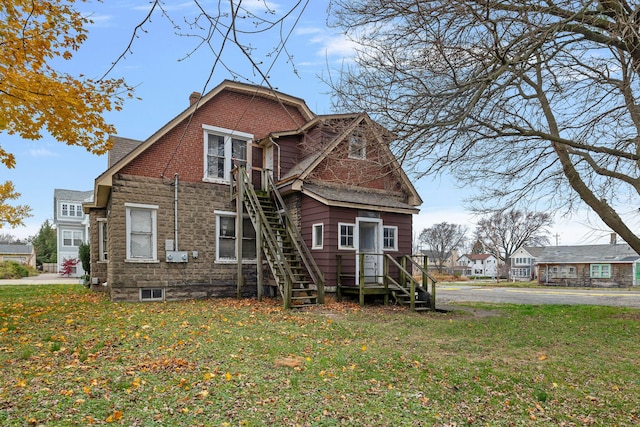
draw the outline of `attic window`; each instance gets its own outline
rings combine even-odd
[[[349,140],[349,153],[348,157],[354,159],[366,159],[366,141],[363,135],[359,132],[355,132],[350,135]]]

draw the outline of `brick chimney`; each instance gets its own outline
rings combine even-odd
[[[616,245],[617,243],[617,234],[615,233],[611,233],[610,236],[610,244],[612,245]]]
[[[190,105],[192,105],[198,101],[200,100],[201,94],[200,92],[195,92],[194,90],[189,97]]]

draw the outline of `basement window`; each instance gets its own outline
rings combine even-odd
[[[164,288],[140,288],[140,301],[164,301]]]

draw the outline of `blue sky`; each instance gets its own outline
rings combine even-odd
[[[129,85],[136,86],[136,99],[127,101],[122,111],[106,113],[107,120],[115,125],[119,136],[144,140],[189,105],[188,97],[193,91],[206,92],[224,80],[233,78],[224,65],[254,83],[261,84],[260,77],[252,72],[250,63],[230,46],[211,76],[214,50],[204,46],[194,51],[198,41],[197,37],[178,35],[169,21],[156,12],[135,39],[131,49],[110,73],[110,77],[124,77]],[[246,41],[263,61],[262,69],[267,69],[275,62],[269,73],[271,84],[282,92],[305,99],[309,107],[317,114],[332,113],[329,90],[319,77],[339,69],[352,55],[352,45],[333,29],[326,27],[327,0],[310,0],[305,9],[300,5],[286,22],[282,32],[288,38],[286,44],[292,63],[286,55],[267,55],[279,38],[279,28],[257,36],[247,35]],[[15,170],[0,169],[0,180],[12,180],[22,196],[18,203],[30,205],[34,216],[25,220],[25,226],[13,229],[4,227],[0,231],[22,238],[34,235],[45,220],[53,218],[53,193],[55,188],[79,190],[92,190],[94,179],[106,169],[106,156],[91,155],[84,148],[62,145],[48,135],[37,141],[27,141],[0,133],[0,143],[6,150],[15,154],[17,162]],[[103,3],[82,4],[82,8],[94,22],[89,28],[88,39],[71,61],[62,62],[59,68],[73,75],[83,74],[95,78],[100,77],[125,50],[135,28],[149,12],[148,2],[129,0],[110,0]],[[443,221],[466,225],[471,232],[474,228],[474,218],[463,209],[465,192],[456,188],[454,183],[445,177],[413,181],[425,203],[413,222],[416,234],[424,228]],[[558,219],[552,231],[560,244],[582,244],[605,243],[609,240],[607,231],[593,231],[592,227],[603,229],[593,214],[567,220]],[[185,34],[191,31],[183,17],[192,18],[198,13],[191,0],[166,0],[166,10]],[[290,8],[295,2],[267,2],[277,13]],[[265,8],[261,0],[244,0],[243,5]],[[201,2],[210,6],[218,2]]]

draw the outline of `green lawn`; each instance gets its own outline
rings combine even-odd
[[[396,307],[371,306],[361,309],[353,304],[332,303],[310,312],[283,311],[279,301],[216,300],[145,304],[111,303],[105,296],[88,291],[79,285],[0,287],[0,426],[122,425],[127,426],[431,426],[495,425],[532,426],[627,426],[640,424],[640,311],[607,307],[567,306],[465,306],[474,309],[445,313],[415,314]]]

